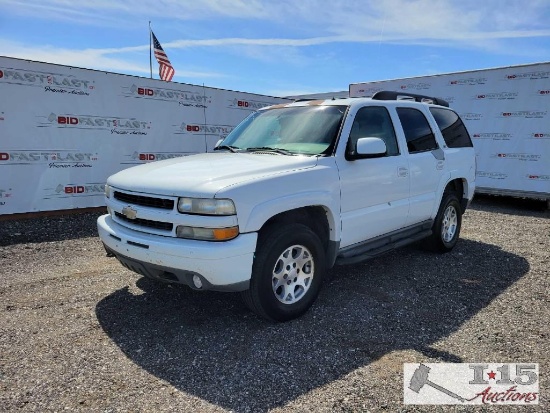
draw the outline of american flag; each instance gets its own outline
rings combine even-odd
[[[167,81],[171,81],[175,73],[175,71],[169,60],[160,43],[152,31],[151,32],[153,41],[154,49],[154,53],[155,57],[159,64],[159,75],[161,79]]]

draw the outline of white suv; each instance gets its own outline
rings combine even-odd
[[[269,320],[284,321],[305,313],[317,297],[327,270],[336,264],[356,263],[423,238],[438,252],[449,252],[458,241],[462,214],[473,197],[475,186],[475,155],[469,135],[459,116],[438,99],[395,92],[379,92],[374,97],[315,101],[302,101],[265,108],[249,116],[211,152],[151,163],[124,170],[110,177],[105,188],[108,213],[98,219],[99,235],[107,250],[129,269],[153,279],[184,284],[199,290],[238,291],[252,310]]]

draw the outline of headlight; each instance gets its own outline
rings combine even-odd
[[[239,234],[239,230],[237,226],[226,228],[205,228],[185,226],[178,226],[176,229],[176,233],[177,237],[182,238],[199,240],[214,241],[226,241],[235,238]]]
[[[179,198],[178,203],[178,211],[182,213],[206,215],[236,215],[236,210],[233,201],[229,199],[195,198]]]
[[[111,187],[109,185],[105,184],[104,189],[105,196],[106,198],[110,198],[111,192]]]

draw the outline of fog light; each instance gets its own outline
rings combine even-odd
[[[193,275],[193,282],[196,288],[200,289],[201,287],[202,289],[202,282],[199,276],[197,275]]]

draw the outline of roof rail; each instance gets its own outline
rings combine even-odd
[[[446,101],[440,98],[433,97],[422,95],[413,94],[404,92],[386,91],[380,91],[375,93],[372,97],[372,99],[377,100],[413,100],[417,102],[425,103],[434,104],[442,106],[449,107],[449,103]]]

